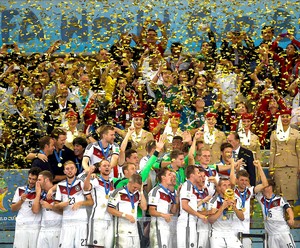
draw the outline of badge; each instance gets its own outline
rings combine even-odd
[[[58,167],[62,167],[62,163],[58,163]]]

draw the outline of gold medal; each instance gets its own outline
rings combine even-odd
[[[135,213],[135,210],[133,209],[130,211],[133,213]]]
[[[242,211],[245,212],[247,210],[244,208],[242,208]]]
[[[222,220],[227,220],[227,216],[223,215]]]
[[[104,197],[107,199],[109,199],[109,195],[108,194]]]
[[[106,205],[104,204],[101,205],[103,206],[101,207],[106,208]]]
[[[62,167],[62,163],[58,163],[58,167]]]

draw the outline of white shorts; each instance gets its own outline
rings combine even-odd
[[[59,245],[59,241],[61,229],[60,228],[50,229],[45,228],[41,228],[41,229],[38,236],[37,247],[49,248],[58,247]]]
[[[72,223],[64,224],[62,225],[61,234],[60,232],[59,248],[77,248],[86,247],[87,239],[87,223],[83,223],[77,222],[76,223]]]
[[[188,221],[186,220],[178,220],[177,223],[177,247],[180,248],[190,248],[196,247],[197,243],[197,238],[196,223],[194,220],[190,220],[188,224]]]
[[[291,234],[287,233],[284,233],[280,234],[272,235],[268,236],[268,247],[277,248],[287,247],[292,248],[296,248],[296,246],[293,238]]]
[[[242,248],[243,246],[240,240],[233,234],[229,234],[225,236],[224,235],[222,236],[215,234],[209,238],[210,242],[210,247],[213,248]]]
[[[38,234],[39,235],[40,226],[20,226],[16,225],[15,232],[15,234],[13,248],[35,248],[39,247],[37,245]]]
[[[203,230],[201,231],[197,231],[197,247],[205,248],[209,248],[210,247],[209,242],[209,231],[207,230]]]
[[[151,219],[150,232],[150,240],[151,248],[170,247],[171,247],[170,232],[170,227],[169,223],[165,222],[165,224],[160,221],[152,220]]]
[[[113,221],[107,220],[91,220],[88,226],[88,245],[101,246],[102,246],[106,248],[111,248],[113,245],[113,234],[114,236],[113,229]]]
[[[118,230],[115,231],[116,235],[116,239],[115,240],[116,242],[115,247],[122,248],[140,248],[140,241],[139,234],[136,221],[135,223],[130,223],[128,220],[128,223],[124,223],[124,220],[122,220],[122,223],[120,223],[114,227]],[[119,218],[114,219],[117,221],[118,219]]]

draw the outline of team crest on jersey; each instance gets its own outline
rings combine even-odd
[[[79,185],[75,186],[75,189],[77,192],[80,191],[80,187],[78,186]]]
[[[273,204],[274,207],[277,207],[278,206],[278,202],[276,201],[274,201]]]

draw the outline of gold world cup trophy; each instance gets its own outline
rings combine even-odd
[[[233,189],[229,188],[228,190],[227,188],[224,194],[224,199],[227,200],[233,201],[235,200],[234,196],[234,192]],[[234,206],[229,206],[227,209],[226,216],[223,216],[223,219],[226,220],[228,218],[232,219],[233,217],[233,212],[234,214],[233,207]]]

